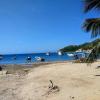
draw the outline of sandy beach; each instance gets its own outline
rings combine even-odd
[[[98,68],[96,67],[100,65],[100,62],[93,63],[91,66],[87,66],[87,64],[83,63],[84,64],[80,63],[64,62],[60,62],[56,63],[53,63],[29,65],[6,65],[6,68],[4,65],[4,69],[1,73],[0,71],[0,100],[100,100],[100,68]],[[52,81],[55,88],[53,89],[51,89],[51,85],[50,80]]]

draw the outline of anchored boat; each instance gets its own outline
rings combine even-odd
[[[42,61],[41,62],[45,61],[45,59],[41,57],[36,57],[34,58],[38,61]]]
[[[60,51],[58,51],[58,55],[62,55],[64,54]]]
[[[73,57],[75,55],[71,53],[66,54],[71,57]]]
[[[31,61],[31,57],[29,55],[26,59],[27,61]]]
[[[49,56],[50,56],[50,52],[47,52],[46,55]]]

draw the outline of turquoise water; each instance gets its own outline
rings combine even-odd
[[[59,55],[56,53],[50,53],[50,56],[48,56],[44,53],[36,53],[34,54],[15,54],[3,55],[3,59],[1,61],[0,59],[0,64],[21,64],[32,63],[37,62],[36,58],[34,57],[41,57],[45,59],[45,62],[59,61],[64,61],[73,60],[74,58],[73,57],[69,57],[67,54],[67,53],[62,54],[64,55]],[[27,62],[26,58],[27,60],[27,57],[31,57],[31,62]],[[16,60],[15,58],[16,56]]]

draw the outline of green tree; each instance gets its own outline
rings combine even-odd
[[[83,25],[83,29],[87,32],[91,32],[91,37],[94,38],[99,37],[100,33],[100,18],[89,18],[91,19],[86,19]],[[96,9],[99,10],[100,10],[100,0],[84,0],[84,12],[86,13],[90,11],[91,10],[95,9],[96,11]],[[90,63],[95,62],[93,61],[97,60],[98,57],[100,53],[100,42],[94,46],[93,47],[93,48],[87,59],[87,62]]]

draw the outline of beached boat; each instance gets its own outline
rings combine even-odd
[[[36,57],[34,58],[38,61],[45,61],[45,59],[41,57]]]

